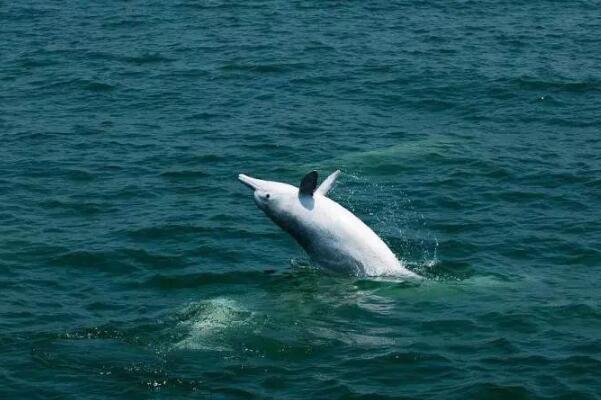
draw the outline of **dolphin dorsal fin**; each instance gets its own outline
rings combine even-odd
[[[318,175],[317,171],[312,171],[304,176],[301,181],[299,188],[299,194],[312,196],[315,191],[317,184]]]
[[[329,191],[331,190],[335,183],[335,182],[341,171],[340,170],[336,170],[336,171],[329,175],[321,184],[317,189],[316,192],[322,195],[326,196]]]

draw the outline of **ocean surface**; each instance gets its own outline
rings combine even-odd
[[[48,1],[0,2],[0,399],[600,399],[601,385],[601,16],[599,1],[279,1]],[[256,208],[249,190],[236,180],[238,173],[296,184],[314,168],[324,177],[337,168],[343,171],[331,196],[371,226],[412,270],[427,278],[420,282],[335,275],[314,266],[298,246]]]

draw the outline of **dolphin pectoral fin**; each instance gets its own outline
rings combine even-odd
[[[325,196],[331,190],[334,185],[337,178],[341,172],[340,170],[336,170],[336,171],[329,175],[321,184],[317,189],[315,192]]]
[[[318,175],[317,171],[312,171],[303,177],[300,184],[299,189],[299,194],[305,195],[312,196],[315,191],[317,184]]]

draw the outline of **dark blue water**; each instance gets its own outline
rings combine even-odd
[[[506,1],[234,2],[202,1],[146,2],[1,2],[0,16],[0,399],[290,398],[301,399],[595,399],[601,391],[601,17],[598,1]],[[419,284],[325,274],[309,262],[298,246],[257,210],[247,189],[235,180],[238,172],[294,184],[314,167],[324,176],[339,167],[343,172],[331,196],[369,224],[412,269],[428,278]]]

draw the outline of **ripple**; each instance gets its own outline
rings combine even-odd
[[[155,286],[164,289],[199,288],[207,285],[240,285],[258,283],[265,281],[269,282],[269,278],[266,273],[258,271],[235,271],[228,273],[201,273],[181,275],[167,275],[157,274],[147,280],[143,286]]]
[[[510,80],[510,82],[523,89],[530,90],[552,90],[570,92],[578,92],[601,91],[601,81],[592,80],[590,81],[546,80],[542,80],[531,77],[522,77]]]
[[[165,63],[174,61],[173,59],[169,58],[158,53],[144,53],[139,55],[135,56],[122,57],[122,60],[129,63],[140,66],[150,64],[154,64]]]
[[[105,83],[101,82],[97,82],[91,81],[93,82],[88,82],[83,84],[82,87],[86,90],[88,90],[94,92],[109,92],[115,89],[115,86]]]
[[[242,72],[250,72],[262,74],[272,74],[290,72],[296,70],[301,70],[306,65],[303,63],[279,63],[257,64],[229,63],[231,64],[226,64],[221,67],[221,70],[225,71]]]
[[[529,390],[526,386],[513,384],[481,383],[474,383],[466,385],[457,391],[457,395],[466,396],[476,398],[499,399],[505,399],[509,398],[514,399],[530,399],[539,397],[537,394]]]
[[[161,172],[161,176],[168,178],[177,179],[188,179],[201,178],[205,178],[209,176],[206,172],[195,170],[173,170],[169,171]]]
[[[47,200],[40,203],[40,206],[46,209],[61,209],[69,211],[74,211],[82,215],[93,215],[105,212],[109,212],[113,207],[109,204],[103,203],[99,203],[80,201],[70,201],[58,200],[54,199],[52,200]]]

